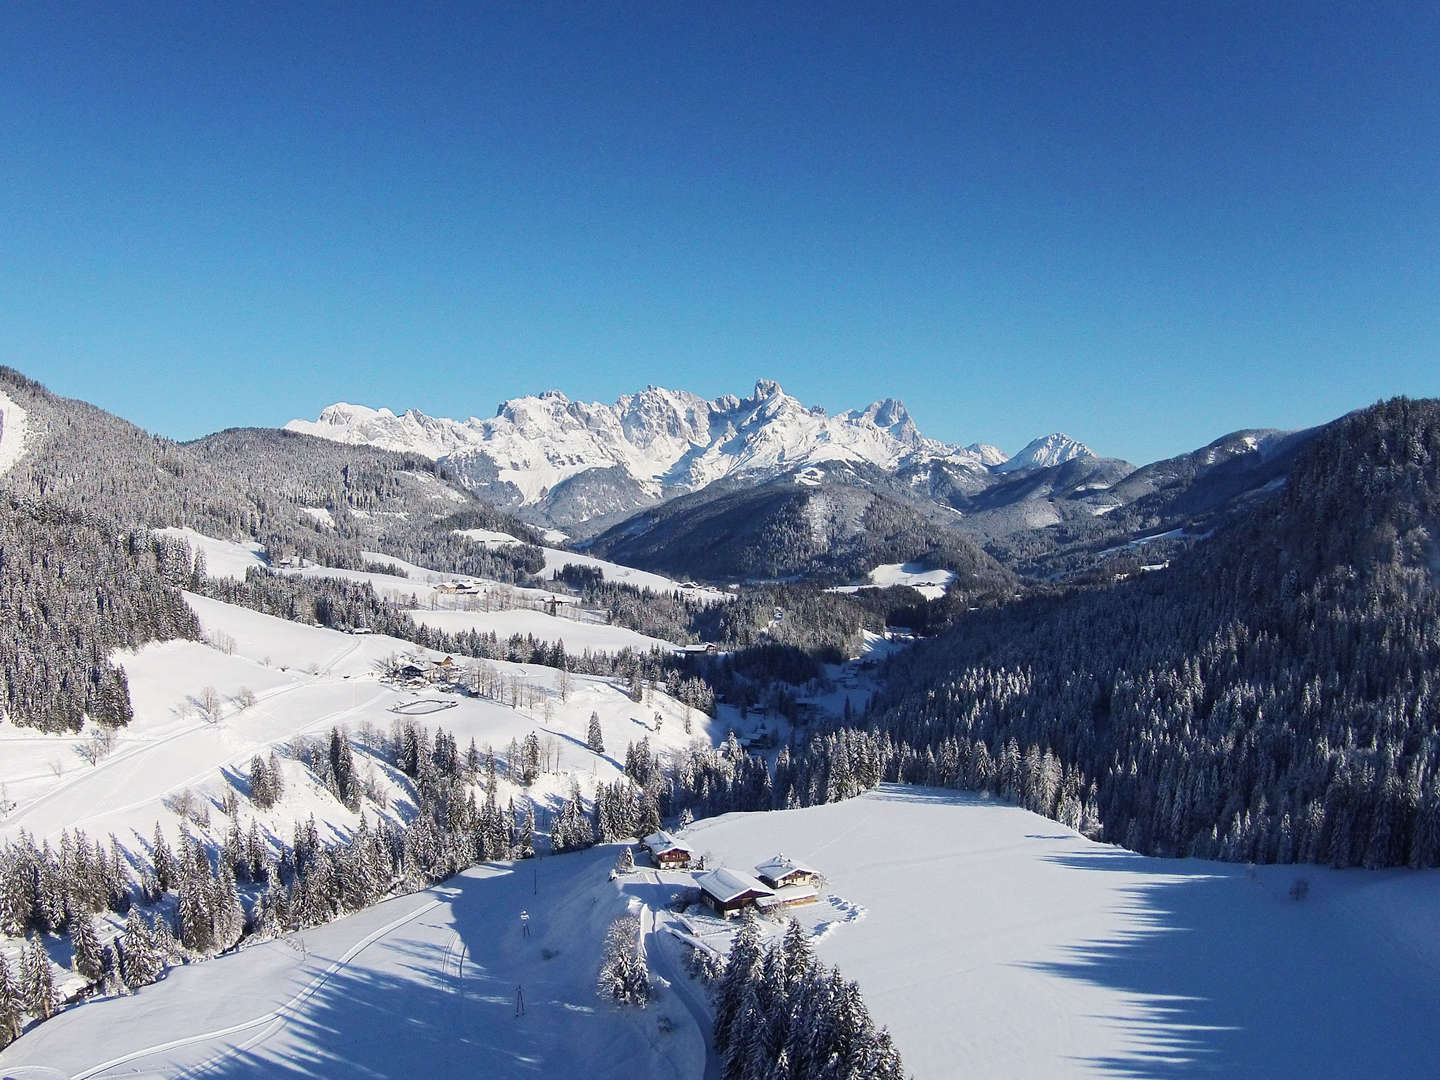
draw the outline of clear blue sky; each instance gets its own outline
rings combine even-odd
[[[928,435],[1014,450],[1039,432],[1065,430],[1104,452],[1142,462],[1192,448],[1238,426],[1307,426],[1392,394],[1440,394],[1440,4],[1154,3],[705,5],[659,1],[649,4],[7,4],[0,11],[0,361],[161,433],[184,439],[230,425],[277,425],[339,399],[451,415],[489,415],[502,398],[558,387],[574,398],[609,400],[653,382],[715,396],[772,376],[807,403],[840,409],[900,396]]]

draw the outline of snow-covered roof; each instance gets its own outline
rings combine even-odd
[[[752,892],[767,896],[772,895],[774,891],[746,872],[725,867],[721,867],[700,876],[697,880],[698,885],[717,900],[723,902],[732,900],[748,892]]]
[[[679,842],[665,831],[659,831],[644,838],[643,843],[645,847],[653,853],[657,854],[668,851],[678,850],[687,852],[690,850],[687,845]]]
[[[770,859],[756,866],[757,873],[762,876],[774,881],[781,881],[786,877],[796,873],[810,874],[818,876],[819,872],[813,868],[790,858],[782,853],[778,853]]]

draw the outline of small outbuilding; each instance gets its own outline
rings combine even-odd
[[[773,889],[780,889],[793,886],[816,886],[822,881],[822,877],[815,869],[788,857],[782,853],[778,853],[770,859],[756,867],[756,872],[760,880]]]
[[[724,917],[732,916],[752,905],[761,898],[774,896],[774,891],[746,872],[722,867],[699,876],[696,881],[701,891],[701,899],[718,914]]]
[[[644,838],[642,845],[649,853],[656,866],[662,868],[689,868],[693,854],[689,848],[664,831],[659,831]]]

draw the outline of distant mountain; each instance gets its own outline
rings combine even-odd
[[[996,465],[997,471],[1005,473],[1038,468],[1050,468],[1081,457],[1095,457],[1095,453],[1083,444],[1062,433],[1054,433],[1032,441],[1013,457]]]
[[[965,475],[976,489],[993,481],[992,470],[1025,471],[1092,453],[1063,435],[1032,442],[1017,465],[992,445],[961,447],[922,436],[903,403],[890,397],[837,415],[803,405],[772,380],[760,380],[748,398],[727,395],[709,401],[691,393],[652,386],[608,404],[574,402],[558,391],[504,401],[492,418],[459,420],[430,417],[414,409],[401,414],[342,403],[325,408],[315,421],[292,420],[286,429],[342,442],[416,453],[444,461],[471,490],[536,521],[591,534],[635,511],[722,481],[762,482],[812,466],[850,465],[894,472],[934,467]]]

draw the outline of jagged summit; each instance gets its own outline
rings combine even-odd
[[[842,465],[872,467],[891,472],[938,463],[984,476],[993,467],[1029,468],[1090,452],[1071,439],[1056,447],[1040,439],[1010,463],[991,446],[960,447],[922,436],[903,402],[885,397],[863,408],[830,415],[787,394],[778,381],[761,378],[748,398],[730,394],[708,400],[692,393],[653,385],[609,403],[573,401],[557,389],[503,401],[489,420],[435,418],[413,409],[400,413],[342,402],[325,408],[315,421],[292,420],[287,429],[348,443],[363,443],[445,459],[472,488],[511,506],[532,506],[555,521],[578,522],[624,513],[726,479],[746,477],[765,479],[813,466]]]

